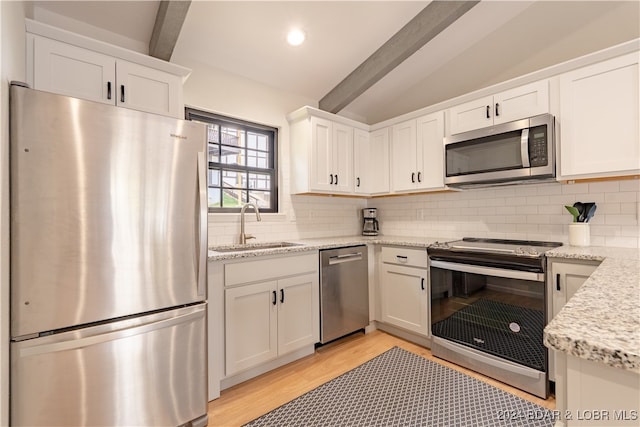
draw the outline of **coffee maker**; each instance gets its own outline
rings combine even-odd
[[[377,208],[367,208],[362,210],[363,212],[363,227],[362,236],[378,236],[379,227],[377,219],[376,220],[377,214]]]

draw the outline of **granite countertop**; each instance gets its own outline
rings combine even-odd
[[[585,260],[602,261],[596,270],[544,330],[544,344],[549,348],[561,351],[573,356],[592,361],[602,362],[606,365],[631,371],[640,374],[640,250],[619,248],[563,246],[546,252],[547,257]]]
[[[215,246],[209,248],[208,257],[208,261],[214,261],[261,256],[293,253],[353,246],[365,244],[377,244],[401,246],[421,248],[425,248],[438,240],[437,238],[421,237],[407,237],[385,236],[380,235],[371,237],[363,236],[329,237],[325,238],[294,240],[287,240],[287,242],[296,244],[296,246],[291,246],[274,248],[236,251],[229,251],[235,248],[244,247],[241,245],[233,245]],[[245,245],[246,247],[250,247],[270,242],[258,242]],[[221,249],[225,252],[220,252],[215,249]]]

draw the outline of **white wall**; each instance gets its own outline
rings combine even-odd
[[[2,1],[0,5],[0,88],[1,115],[0,120],[0,268],[0,425],[8,425],[9,419],[9,342],[10,338],[9,331],[9,191],[8,184],[9,174],[8,167],[9,145],[9,81],[14,80],[25,81],[25,38],[24,21],[27,6],[24,2]]]
[[[290,196],[290,146],[289,129],[286,115],[304,105],[315,105],[316,101],[283,92],[256,82],[209,67],[203,64],[190,62],[174,56],[173,61],[194,70],[184,85],[185,105],[236,118],[276,127],[279,132],[278,158],[280,172],[279,183],[279,214],[262,214],[262,222],[257,222],[252,211],[247,212],[246,232],[255,235],[258,241],[271,241],[358,234],[360,230],[360,210],[366,207],[366,199],[337,198],[314,196]],[[209,214],[209,245],[238,243],[240,225],[239,214]]]
[[[554,183],[525,185],[400,197],[373,199],[369,201],[369,207],[377,207],[382,234],[402,236],[419,236],[432,237],[444,240],[465,237],[481,237],[557,241],[568,244],[568,225],[573,219],[563,206],[572,205],[577,201],[597,203],[597,212],[590,222],[591,245],[640,248],[640,179],[571,184]]]

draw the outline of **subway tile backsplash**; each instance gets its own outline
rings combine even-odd
[[[619,180],[588,183],[566,184],[554,183],[521,185],[483,189],[366,199],[341,197],[303,196],[283,196],[279,215],[262,215],[263,222],[256,222],[253,212],[247,212],[246,232],[255,235],[260,242],[354,235],[361,233],[361,209],[368,207],[378,208],[381,234],[393,236],[419,236],[439,238],[443,240],[472,236],[479,237],[556,241],[568,244],[568,226],[572,218],[563,206],[577,202],[597,202],[597,211],[591,222],[591,245],[640,248],[640,227],[638,218],[640,209],[640,180]],[[209,215],[209,245],[237,243],[240,227],[239,214]]]
[[[640,207],[640,180],[620,180],[588,183],[566,184],[555,183],[522,185],[387,198],[370,199],[367,206],[378,208],[380,227],[384,234],[403,236],[419,235],[445,239],[454,239],[468,236],[498,238],[557,241],[568,244],[568,226],[572,218],[563,205],[571,205],[577,201],[586,202],[596,202],[598,206],[594,217],[591,221],[591,245],[596,246],[640,247],[640,230],[638,218]]]

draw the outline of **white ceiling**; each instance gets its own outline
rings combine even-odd
[[[374,123],[582,55],[640,37],[640,1],[492,1],[484,0],[348,106],[341,114],[369,123]],[[319,100],[430,2],[428,1],[196,1],[191,5],[172,57],[174,63],[186,58],[236,74],[297,95]],[[43,1],[34,3],[34,18],[55,25],[131,49],[147,52],[159,1]],[[287,30],[294,26],[302,28],[307,33],[307,41],[300,47],[287,46],[285,39]]]

